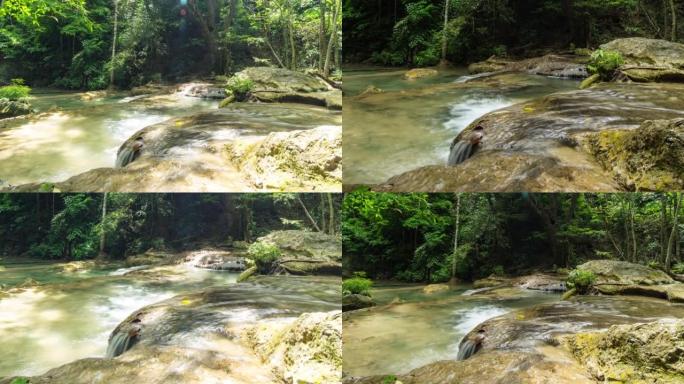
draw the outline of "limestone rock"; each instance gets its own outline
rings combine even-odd
[[[287,273],[300,275],[319,274],[330,274],[337,275],[341,274],[341,261],[342,255],[341,242],[338,238],[323,233],[317,232],[295,230],[273,231],[266,236],[259,238],[258,241],[273,244],[281,250],[281,258],[276,261],[275,273]]]
[[[404,78],[408,80],[414,80],[422,78],[435,76],[439,73],[437,70],[429,68],[416,68],[408,71],[404,74]]]
[[[423,292],[427,294],[437,293],[438,292],[448,291],[451,288],[446,284],[431,284],[424,287],[423,288]]]
[[[25,115],[32,113],[33,109],[28,99],[11,100],[4,98],[0,98],[0,119],[5,118],[18,116]]]
[[[601,49],[620,52],[626,63],[619,69],[629,80],[644,82],[680,82],[684,81],[684,44],[662,40],[634,37],[618,39],[602,45]]]
[[[342,299],[342,310],[346,312],[370,307],[375,306],[376,304],[371,297],[365,295],[355,294],[350,294],[348,295],[344,295]]]

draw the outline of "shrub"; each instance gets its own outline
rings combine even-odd
[[[496,276],[504,276],[505,274],[503,266],[499,265],[497,265],[492,268],[492,274],[494,274]]]
[[[578,293],[582,294],[586,293],[596,280],[596,275],[590,271],[574,269],[569,273],[567,280],[567,286],[572,289],[575,289]]]
[[[248,248],[247,253],[254,261],[260,273],[269,273],[273,264],[281,255],[280,249],[275,245],[263,242],[258,242],[251,244]]]
[[[382,384],[393,384],[397,381],[397,377],[394,375],[388,375],[383,378],[383,380]]]
[[[611,51],[605,51],[600,49],[593,52],[590,58],[590,60],[587,66],[589,73],[594,74],[598,74],[602,81],[609,81],[614,77],[615,71],[625,62],[622,56],[619,52]]]
[[[28,97],[31,90],[31,88],[23,84],[23,79],[12,79],[11,85],[0,87],[0,99],[4,98],[12,101],[16,101]]]
[[[239,101],[246,99],[252,90],[254,86],[254,84],[252,80],[245,76],[239,75],[234,75],[227,81],[226,90],[229,94],[233,94]]]
[[[680,274],[684,274],[684,262],[679,262],[672,266],[671,270],[673,273]]]
[[[370,296],[370,290],[373,284],[372,280],[366,278],[360,277],[354,277],[343,281],[343,293],[348,294],[359,294],[363,295]]]

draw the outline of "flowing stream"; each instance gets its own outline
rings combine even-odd
[[[160,302],[180,294],[184,295],[211,287],[224,287],[235,283],[238,273],[195,268],[188,264],[152,268],[112,266],[106,268],[64,273],[63,264],[45,263],[10,262],[3,260],[4,267],[0,268],[0,284],[6,288],[20,286],[27,278],[36,281],[40,285],[19,289],[8,289],[6,294],[0,297],[0,337],[4,341],[0,353],[0,376],[41,374],[51,368],[85,357],[104,357],[110,334],[120,322],[135,311],[147,305]],[[339,308],[339,279],[287,279],[265,280],[261,285],[239,284],[235,294],[225,293],[227,300],[235,300],[229,312],[214,314],[245,322],[254,321],[267,313],[282,312],[293,316],[306,311],[328,310]],[[202,318],[184,320],[179,326],[190,329],[203,327]]]
[[[438,76],[409,81],[402,78],[405,71],[375,69],[346,69],[344,81],[344,154],[345,184],[375,184],[383,182],[391,177],[425,165],[446,164],[451,140],[474,120],[489,112],[554,92],[577,89],[578,81],[523,74],[507,76],[508,86],[493,85],[476,76],[468,76],[465,69],[442,70]],[[366,98],[358,97],[370,84],[382,90],[383,94]]]
[[[392,302],[396,303],[368,311],[359,311],[346,318],[344,324],[344,373],[353,376],[363,376],[379,374],[401,374],[435,361],[456,358],[462,337],[483,321],[509,312],[513,310],[558,300],[560,295],[521,290],[519,296],[504,299],[462,295],[471,287],[463,286],[444,292],[424,294],[421,286],[389,285],[379,285],[373,291],[373,296],[379,306]]]
[[[90,98],[85,93],[44,91],[37,90],[31,103],[40,115],[26,119],[18,119],[0,124],[0,180],[5,185],[17,185],[32,182],[57,182],[94,168],[114,166],[118,149],[123,142],[140,129],[175,117],[190,114],[217,107],[217,102],[179,95],[162,99],[151,105],[133,97],[115,96]]]

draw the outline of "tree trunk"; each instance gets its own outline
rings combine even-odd
[[[674,42],[678,41],[677,40],[677,11],[676,9],[674,0],[670,0],[671,16],[671,40]]]
[[[444,23],[443,27],[442,46],[442,56],[441,58],[442,64],[446,64],[447,46],[447,36],[448,16],[449,4],[449,0],[445,0],[444,11]]]
[[[666,271],[670,272],[670,264],[672,260],[673,251],[675,247],[675,242],[676,234],[678,230],[678,223],[679,213],[681,209],[682,198],[684,195],[680,193],[675,193],[676,202],[673,214],[673,224],[668,243],[665,264]]]
[[[634,209],[635,211],[634,203],[635,203],[634,199],[635,195],[634,194],[631,198],[630,207],[630,224],[632,240],[632,261],[636,263],[638,255],[637,254],[637,243],[635,231],[634,216]]]
[[[296,47],[294,37],[294,33],[293,18],[292,13],[293,11],[290,4],[290,8],[288,12],[288,29],[289,41],[291,52],[291,56],[290,69],[294,71],[297,69],[296,51]]]
[[[329,224],[328,226],[330,235],[335,235],[335,230],[334,219],[335,215],[334,212],[334,208],[332,196],[329,192],[327,196],[329,208]]]
[[[667,238],[667,195],[660,195],[661,205],[661,217],[660,240],[660,245],[661,251],[660,258],[660,262],[664,263],[666,258],[666,252],[668,239]]]
[[[326,18],[325,14],[326,4],[325,5],[326,0],[319,0],[319,12],[320,16],[319,23],[319,59],[318,68],[319,72],[323,72],[323,68],[325,59],[326,49],[326,43],[325,39],[326,33]]]
[[[332,51],[333,45],[334,47],[334,42],[337,36],[337,30],[338,26],[337,19],[338,21],[341,5],[341,0],[335,0],[335,8],[332,21],[332,28],[328,46],[327,49],[326,56],[323,73],[324,77],[329,77],[330,71],[330,62]]]
[[[460,218],[460,193],[455,194],[456,199],[455,220],[454,236],[453,255],[451,277],[453,279],[455,279],[457,255],[458,243],[459,230]]]
[[[104,191],[103,197],[102,210],[100,226],[101,228],[100,240],[99,249],[99,256],[102,257],[106,254],[104,252],[106,241],[106,232],[104,226],[106,216],[107,212],[107,201],[108,193]]]
[[[321,232],[320,228],[309,212],[305,205],[299,196],[297,194],[296,198],[298,202],[304,211],[305,214],[310,221],[313,226],[316,230],[317,232]]]
[[[114,0],[114,19],[113,34],[112,51],[110,65],[110,82],[109,87],[113,87],[115,77],[115,73],[114,63],[116,52],[116,47],[118,31],[118,0]]]

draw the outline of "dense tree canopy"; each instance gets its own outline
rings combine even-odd
[[[120,258],[150,249],[181,248],[205,241],[223,244],[230,239],[252,241],[274,229],[306,229],[336,233],[339,227],[339,217],[336,213],[341,203],[341,196],[327,194],[115,194],[4,194],[0,195],[0,254],[15,256],[26,255],[41,258],[66,259],[81,259],[97,257],[100,253],[110,258]]]
[[[421,193],[399,194],[358,192],[345,195],[342,228],[346,273],[364,271],[374,278],[394,278],[410,281],[444,281],[450,279],[453,269],[457,278],[472,279],[495,273],[516,273],[537,268],[547,269],[574,266],[589,259],[610,258],[648,264],[666,269],[682,261],[684,219],[683,195],[678,193],[661,194],[645,193],[621,194],[425,194]],[[459,233],[456,246],[454,233]]]
[[[375,1],[346,0],[344,4],[344,33],[345,61],[353,62],[368,60],[385,65],[401,65],[405,64],[421,66],[437,64],[442,55],[442,44],[446,38],[445,53],[448,60],[455,63],[471,62],[484,59],[492,55],[524,56],[541,52],[547,49],[593,48],[616,37],[639,36],[661,38],[676,41],[684,37],[681,24],[676,21],[684,15],[684,4],[674,0],[382,0]]]
[[[337,68],[341,49],[341,0],[5,0],[0,3],[0,85],[12,78],[24,78],[30,86],[49,85],[74,89],[102,89],[112,84],[124,87],[162,80],[178,80],[197,75],[230,74],[245,66],[270,64],[295,69],[314,68],[321,71]]]

